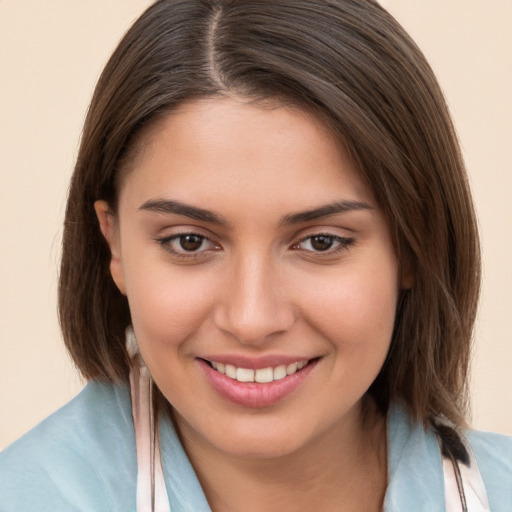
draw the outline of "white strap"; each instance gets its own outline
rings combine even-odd
[[[445,498],[446,512],[491,512],[484,484],[474,454],[466,440],[462,439],[468,452],[469,458],[469,465],[464,464],[448,457],[443,457],[443,467],[445,487]]]
[[[137,485],[136,508],[137,512],[171,512],[161,464],[161,456],[157,421],[154,416],[152,391],[153,387],[151,377],[138,351],[132,328],[128,328],[126,334],[128,351],[131,358],[130,379],[131,397],[135,436],[137,460]]]
[[[155,435],[155,455],[154,480],[155,496],[154,500],[155,512],[171,512],[170,507],[169,499],[167,494],[161,461],[161,453],[160,448],[159,435]]]

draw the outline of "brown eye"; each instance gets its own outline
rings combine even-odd
[[[179,244],[181,249],[188,252],[196,251],[200,249],[204,241],[204,237],[194,234],[187,234],[179,236]]]
[[[169,237],[165,237],[157,240],[160,245],[168,252],[175,255],[183,257],[194,257],[210,251],[219,250],[219,246],[206,237],[196,233],[180,233]]]
[[[331,249],[335,242],[334,238],[330,236],[322,235],[317,235],[310,238],[310,243],[313,250],[322,252]]]
[[[347,249],[355,242],[354,238],[348,238],[336,235],[326,234],[319,233],[319,234],[309,236],[301,240],[300,242],[293,246],[293,249],[305,251],[307,252],[321,254],[319,253],[333,254]]]

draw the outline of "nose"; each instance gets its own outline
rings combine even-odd
[[[214,318],[217,327],[243,344],[262,344],[289,330],[295,321],[296,315],[292,302],[286,293],[286,286],[278,269],[268,258],[252,255],[237,262],[229,271],[221,297],[216,307]]]

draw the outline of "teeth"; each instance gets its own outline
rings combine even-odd
[[[286,371],[287,375],[291,375],[295,373],[296,372],[298,368],[298,364],[297,363],[293,363],[289,365],[288,365],[286,369]]]
[[[285,377],[286,377],[286,366],[284,365],[282,365],[275,368],[273,373],[274,375],[274,380],[279,380]]]
[[[271,382],[274,380],[273,375],[273,369],[269,367],[267,368],[259,369],[255,371],[255,381],[259,383],[266,383]]]
[[[237,371],[235,366],[227,364],[226,366],[225,364],[225,375],[232,379],[236,379],[236,377]]]
[[[308,360],[302,360],[304,361],[297,362],[287,365],[281,365],[274,368],[270,367],[254,370],[255,369],[238,368],[233,365],[220,363],[211,361],[211,365],[214,369],[232,379],[241,382],[248,382],[267,383],[285,378],[285,377],[293,374],[307,365]]]
[[[236,373],[236,379],[240,382],[254,382],[255,372],[254,370],[250,369],[241,368],[237,368]]]

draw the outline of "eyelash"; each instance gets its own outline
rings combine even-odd
[[[350,237],[344,237],[330,233],[315,233],[303,238],[298,242],[292,246],[292,249],[300,250],[299,245],[309,240],[310,241],[316,238],[321,238],[321,237],[329,239],[334,244],[339,244],[334,250],[330,247],[324,250],[310,250],[306,251],[309,252],[320,255],[330,255],[338,253],[347,250],[350,246],[354,244],[355,239]]]
[[[201,247],[205,242],[209,242],[217,248],[217,246],[207,237],[198,233],[192,232],[182,232],[169,236],[161,238],[155,240],[161,245],[163,249],[172,254],[172,255],[181,259],[187,259],[196,258],[200,255],[207,251],[187,251],[182,248],[182,252],[178,250],[173,249],[171,244],[175,241],[178,241],[183,238],[188,236],[195,237],[199,238],[201,242]]]
[[[198,233],[192,232],[184,232],[161,238],[155,240],[161,245],[164,250],[181,259],[192,259],[204,254],[209,249],[201,251],[197,250],[187,251],[182,247],[181,251],[172,248],[172,242],[178,241],[188,236],[199,238],[201,243],[200,248],[206,241],[215,246],[214,250],[218,250],[218,245],[215,245],[214,242],[207,237]],[[350,237],[344,237],[328,233],[317,233],[306,236],[292,245],[290,249],[297,250],[301,250],[300,245],[309,240],[322,237],[327,239],[334,244],[339,244],[334,250],[330,246],[324,250],[313,250],[307,249],[306,252],[318,255],[323,255],[327,256],[347,250],[350,246],[354,244],[355,239]]]

